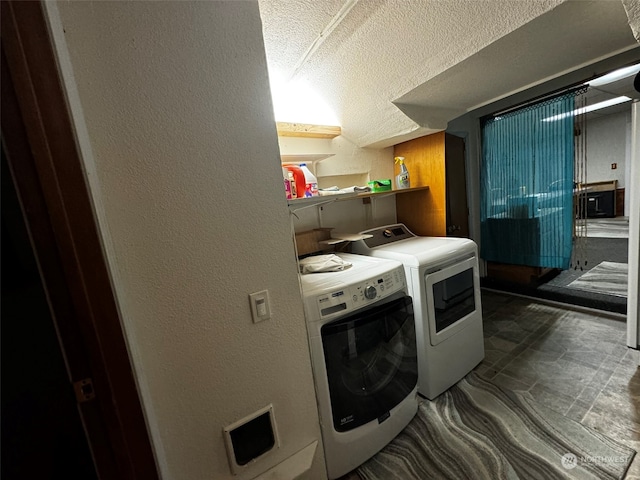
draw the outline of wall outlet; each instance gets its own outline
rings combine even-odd
[[[617,169],[617,163],[612,163],[611,165],[611,169],[613,170]]]

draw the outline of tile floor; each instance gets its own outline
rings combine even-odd
[[[514,391],[525,392],[535,400],[638,451],[627,474],[627,479],[640,480],[640,371],[637,367],[636,353],[626,347],[626,324],[623,319],[616,319],[606,314],[587,313],[545,304],[536,300],[483,290],[482,299],[483,303],[485,346],[485,359],[475,370],[497,384]]]
[[[634,358],[636,353],[626,348],[626,324],[623,317],[606,313],[588,313],[543,303],[539,300],[482,289],[485,345],[485,359],[474,370],[502,387],[529,395],[536,401],[602,433],[638,451],[627,473],[626,480],[640,480],[640,371]],[[355,471],[344,476],[339,480],[359,480]]]

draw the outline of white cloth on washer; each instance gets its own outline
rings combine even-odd
[[[334,254],[328,254],[326,255],[317,255],[308,257],[299,261],[300,270],[302,274],[326,272],[332,272],[341,271],[351,267],[351,263],[346,261]]]

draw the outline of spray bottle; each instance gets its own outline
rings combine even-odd
[[[403,189],[410,188],[410,182],[409,173],[404,163],[405,157],[398,156],[394,158],[395,163],[399,163],[400,167],[400,172],[396,177],[396,187],[399,189]]]

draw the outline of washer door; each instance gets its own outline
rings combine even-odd
[[[390,410],[407,397],[418,383],[416,345],[413,309],[411,298],[403,294],[400,298],[381,304],[376,304],[362,312],[324,325],[321,329],[322,341],[334,429],[339,432],[345,432],[376,419],[381,423],[390,416]]]
[[[424,282],[426,304],[428,315],[428,324],[430,336],[430,343],[434,346],[456,334],[481,314],[479,279],[477,259],[474,257],[461,262],[431,273],[425,273]]]

